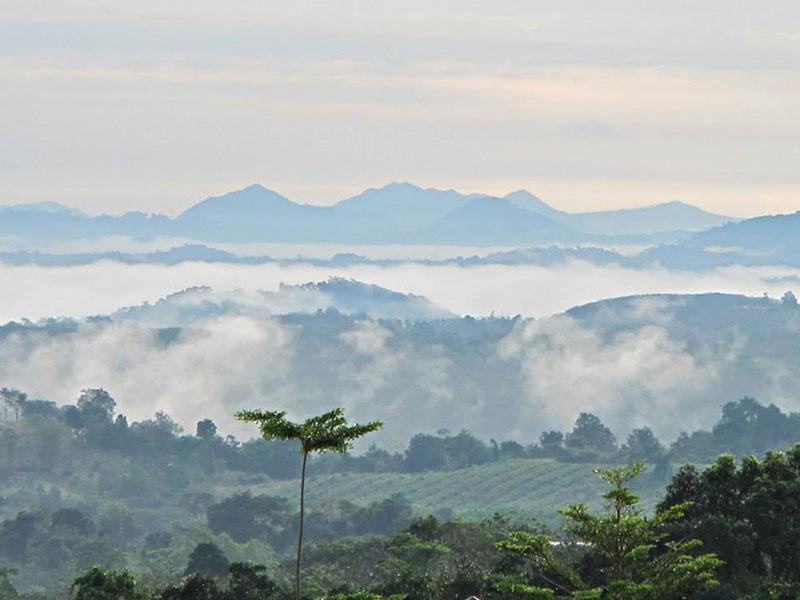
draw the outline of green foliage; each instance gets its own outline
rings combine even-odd
[[[353,593],[337,594],[323,598],[322,600],[405,600],[406,596],[403,594],[394,594],[390,596],[384,596],[377,594],[366,592]]]
[[[759,455],[773,449],[788,447],[800,440],[800,413],[785,414],[775,405],[763,406],[752,398],[746,397],[738,401],[725,404],[722,411],[722,417],[711,431],[697,431],[690,435],[682,434],[672,446],[670,453],[673,461],[698,461],[704,463],[713,462],[720,454],[731,454],[738,457],[744,457],[752,454]]]
[[[146,600],[149,595],[145,592],[137,589],[136,580],[132,574],[125,570],[119,572],[98,567],[94,567],[85,574],[75,579],[71,587],[71,597],[75,600]]]
[[[246,542],[255,538],[265,538],[274,539],[279,536],[286,527],[289,516],[288,509],[289,504],[286,498],[264,495],[253,496],[248,490],[227,498],[208,507],[207,512],[208,525],[214,533],[227,533],[236,542]]]
[[[617,443],[614,435],[601,421],[597,416],[589,413],[580,413],[571,432],[565,438],[565,447],[575,452],[593,453],[599,455],[611,455],[617,451]]]
[[[229,564],[228,560],[220,548],[214,543],[206,542],[197,545],[191,553],[186,570],[186,575],[199,574],[214,577],[223,577],[227,575]]]
[[[344,593],[368,592],[390,597],[396,594],[404,595],[409,600],[427,600],[444,598],[491,597],[493,574],[501,561],[501,553],[494,545],[510,532],[511,525],[500,517],[476,523],[440,522],[432,517],[417,520],[407,529],[389,538],[371,538],[338,541],[316,545],[310,549],[307,558],[307,586],[314,596],[324,596],[333,592]]]
[[[217,428],[215,423],[210,419],[204,419],[197,422],[196,429],[196,437],[204,439],[214,439],[217,435]]]
[[[192,573],[185,578],[180,584],[168,587],[159,594],[159,600],[225,600],[223,593],[219,588],[215,579],[210,576],[197,573]]]
[[[232,563],[229,568],[228,594],[231,600],[263,600],[277,594],[279,587],[267,574],[265,566],[242,563]]]
[[[349,425],[345,419],[343,409],[338,408],[323,414],[307,419],[301,423],[294,423],[285,418],[286,412],[263,411],[259,410],[237,412],[236,417],[241,420],[258,424],[263,438],[269,440],[299,441],[301,446],[302,460],[300,491],[299,527],[296,564],[296,599],[301,600],[301,571],[305,509],[305,484],[307,460],[308,456],[313,453],[333,452],[344,453],[350,449],[354,440],[382,427],[383,423],[376,421],[364,424]]]
[[[0,446],[0,473],[5,477],[0,506],[0,562],[16,567],[13,587],[39,600],[93,566],[136,573],[139,587],[160,591],[177,584],[196,545],[213,542],[230,560],[265,562],[260,578],[286,588],[290,566],[282,561],[298,531],[297,514],[285,498],[293,495],[300,441],[254,440],[243,443],[216,435],[210,422],[201,426],[198,436],[182,434],[173,420],[163,413],[131,425],[115,411],[114,399],[104,390],[85,390],[79,406],[61,407],[7,389],[8,405],[0,398]],[[309,459],[308,541],[340,540],[310,549],[307,593],[316,596],[337,593],[407,594],[410,599],[478,595],[481,599],[506,600],[523,594],[498,591],[504,582],[558,593],[541,575],[567,586],[575,573],[586,586],[607,588],[608,559],[574,542],[575,532],[552,550],[546,570],[527,558],[493,547],[498,540],[469,524],[424,526],[419,523],[398,536],[416,514],[434,513],[450,520],[455,507],[459,518],[481,519],[497,509],[524,519],[534,515],[550,524],[558,506],[584,504],[587,515],[595,515],[607,498],[599,498],[603,483],[588,478],[589,465],[573,462],[600,454],[567,447],[560,432],[543,435],[539,446],[526,446],[509,441],[484,443],[467,432],[419,435],[406,453],[372,448],[360,457],[335,451]],[[727,563],[717,571],[722,584],[697,595],[693,600],[790,597],[798,581],[797,458],[794,452],[770,454],[762,460],[723,458],[707,469],[680,468],[672,480],[667,504],[687,504],[683,517],[663,524],[667,536],[656,543],[648,557],[667,552],[670,543],[699,538]],[[764,447],[795,435],[797,417],[745,400],[727,405],[720,423],[711,431],[687,439],[704,441],[702,456],[723,444],[737,453],[749,446]],[[635,430],[612,461],[658,456],[664,449],[648,429]],[[629,483],[643,497],[644,514],[650,514],[661,488],[652,472]],[[390,535],[376,540],[340,541],[348,536]],[[544,455],[546,445],[556,460],[528,458]],[[698,548],[683,548],[688,556],[698,557]],[[403,489],[403,497],[386,498],[395,489]],[[218,592],[228,594],[223,583],[217,583]]]
[[[632,463],[638,461],[645,461],[652,464],[664,459],[666,454],[666,450],[659,440],[655,436],[649,427],[645,427],[638,429],[634,429],[628,437],[625,444],[621,449],[621,454],[624,459]]]
[[[549,598],[557,595],[586,598],[607,598],[617,600],[680,600],[695,592],[715,586],[714,572],[722,563],[712,553],[696,554],[700,540],[667,540],[666,525],[681,518],[688,505],[677,505],[659,512],[652,518],[645,517],[637,507],[639,499],[628,487],[629,483],[644,470],[644,463],[638,462],[629,467],[596,470],[597,475],[610,486],[603,496],[607,503],[607,512],[593,515],[584,504],[575,504],[564,509],[565,533],[580,544],[586,556],[596,556],[600,561],[600,585],[587,583],[578,572],[579,565],[571,561],[564,549],[569,541],[552,543],[547,536],[533,536],[522,533],[513,534],[497,546],[503,551],[527,559],[534,570],[533,583],[505,577],[498,584],[498,590],[531,598]]]
[[[764,593],[764,581],[775,583],[775,589],[800,584],[800,501],[800,443],[787,452],[768,452],[762,461],[749,456],[738,465],[731,455],[720,456],[715,463],[702,472],[692,467],[682,467],[668,487],[666,496],[661,506],[662,510],[690,503],[689,507],[673,525],[671,536],[675,540],[690,535],[701,536],[726,564],[721,573],[722,581],[741,593]]]
[[[300,440],[302,453],[328,452],[329,451],[343,453],[351,448],[353,441],[382,427],[383,423],[376,421],[363,424],[348,425],[341,407],[320,415],[310,418],[301,423],[293,423],[285,418],[286,413],[260,410],[240,411],[235,415],[240,420],[258,424],[263,438],[278,440]]]
[[[445,434],[436,436],[424,434],[416,434],[410,441],[404,457],[403,463],[406,470],[413,472],[435,469],[458,469],[489,462],[494,458],[490,448],[467,432],[463,431],[454,436]]]
[[[17,600],[19,596],[11,581],[11,577],[16,574],[16,570],[0,566],[0,600]]]

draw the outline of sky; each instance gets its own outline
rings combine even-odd
[[[160,0],[122,2],[103,0],[1,0],[0,23],[0,204],[46,200],[59,201],[92,212],[120,213],[134,209],[175,214],[201,199],[259,182],[298,201],[325,205],[392,180],[499,195],[524,187],[557,207],[572,211],[620,208],[678,199],[736,217],[800,209],[800,4],[792,1],[676,0],[521,1],[425,0],[258,1]]]

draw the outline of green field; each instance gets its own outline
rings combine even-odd
[[[416,474],[402,473],[349,473],[311,477],[307,484],[307,497],[312,508],[323,504],[328,500],[346,500],[360,504],[381,500],[395,493],[403,493],[420,513],[438,512],[444,509],[452,509],[458,517],[476,517],[490,515],[496,512],[534,517],[543,522],[552,524],[558,522],[558,510],[569,503],[584,502],[596,508],[603,506],[600,497],[607,487],[592,472],[592,465],[562,463],[546,459],[516,459],[450,471],[430,471]],[[295,497],[298,485],[293,481],[273,481],[249,486],[252,492]],[[642,497],[645,508],[654,506],[663,490],[663,483],[652,481],[649,475],[643,475],[635,489]]]

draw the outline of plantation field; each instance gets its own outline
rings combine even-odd
[[[603,505],[600,496],[607,488],[592,471],[592,464],[568,464],[546,459],[517,459],[476,466],[454,471],[431,471],[420,473],[349,473],[309,477],[306,488],[309,505],[313,508],[331,500],[346,500],[358,504],[365,504],[383,499],[395,493],[402,493],[412,502],[419,513],[440,513],[449,509],[457,516],[466,517],[488,516],[496,512],[532,517],[550,525],[559,522],[558,510],[569,503],[583,502],[594,508],[599,508]],[[633,488],[642,496],[644,508],[652,508],[663,492],[663,483],[654,481],[649,474],[644,474]],[[294,499],[298,492],[298,483],[293,481],[272,481],[250,486],[251,492],[286,496]]]

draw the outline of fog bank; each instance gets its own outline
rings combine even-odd
[[[76,267],[0,266],[0,289],[4,290],[0,308],[0,323],[25,317],[35,320],[55,315],[81,317],[112,312],[121,307],[156,300],[176,291],[194,286],[210,286],[218,291],[243,290],[276,290],[280,283],[295,284],[324,280],[331,276],[345,277],[403,292],[425,296],[439,306],[458,315],[518,314],[537,318],[561,312],[573,306],[605,298],[648,293],[691,293],[714,292],[780,296],[791,282],[800,279],[800,270],[780,267],[728,267],[705,272],[688,272],[654,268],[639,270],[610,265],[600,266],[578,261],[553,267],[491,265],[464,267],[452,265],[425,265],[406,263],[393,266],[359,265],[336,267],[303,264],[283,265],[276,264],[246,265],[215,263],[182,263],[174,266],[152,265],[126,265],[111,261]]]

